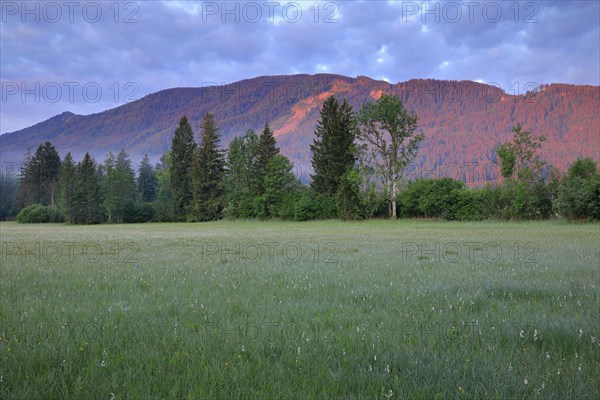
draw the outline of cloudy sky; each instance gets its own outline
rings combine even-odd
[[[467,1],[463,2],[357,1],[229,1],[146,1],[142,2],[122,1],[71,2],[59,1],[5,1],[1,2],[0,63],[1,98],[0,133],[19,130],[65,111],[86,114],[103,111],[165,88],[206,86],[213,83],[220,84],[263,75],[331,73],[353,76],[363,75],[396,83],[414,78],[474,80],[498,85],[509,93],[521,93],[535,85],[553,82],[600,85],[600,1]]]

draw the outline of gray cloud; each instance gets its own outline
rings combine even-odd
[[[481,2],[323,1],[277,2],[270,16],[268,2],[227,2],[227,14],[222,2],[174,1],[120,2],[118,16],[112,2],[77,2],[72,15],[64,2],[29,2],[27,6],[33,13],[24,13],[21,1],[3,1],[0,29],[0,78],[2,85],[0,133],[18,130],[65,111],[86,114],[101,111],[165,88],[230,82],[262,75],[329,72],[352,76],[364,75],[396,82],[413,78],[464,79],[498,83],[510,94],[530,81],[538,84],[556,82],[598,85],[600,80],[600,4],[594,1]],[[96,18],[95,12],[100,7],[103,16]],[[58,6],[62,14],[59,19],[54,12]]]

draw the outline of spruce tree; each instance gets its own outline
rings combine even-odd
[[[137,182],[137,190],[139,198],[143,202],[154,202],[156,199],[158,191],[158,182],[156,174],[147,154],[145,154],[140,165]]]
[[[218,129],[216,121],[213,115],[209,113],[203,117],[201,124],[200,144],[195,151],[192,165],[191,182],[193,200],[188,215],[188,221],[205,221],[216,220],[221,218],[224,205],[223,186],[223,181],[225,169],[224,153],[219,147],[219,140]]]
[[[32,158],[30,149],[28,149],[25,154],[23,163],[22,164],[19,178],[19,182],[16,195],[15,196],[15,207],[16,211],[26,207],[34,203],[34,195],[31,189],[34,185],[34,173],[35,169],[32,165]]]
[[[253,130],[249,130],[243,137],[237,137],[230,143],[227,154],[225,181],[226,202],[227,216],[235,218],[251,218],[256,216],[253,207],[254,198],[257,196],[258,180],[255,173],[255,165],[256,149],[258,142],[258,137]]]
[[[172,188],[170,174],[172,162],[171,151],[167,151],[160,157],[160,162],[156,164],[155,169],[158,185],[157,197],[156,214],[158,221],[163,222],[170,222],[174,221],[173,210],[174,212],[173,201]]]
[[[324,102],[320,112],[320,119],[314,132],[315,138],[310,148],[312,153],[312,165],[314,173],[311,184],[311,188],[315,194],[327,197],[335,196],[345,175],[354,165],[356,160],[354,144],[355,134],[355,126],[352,108],[345,99],[341,104],[335,97],[330,96]]]
[[[279,155],[275,155],[268,161],[264,181],[264,193],[260,198],[264,204],[263,208],[267,213],[260,217],[275,217],[279,218],[286,217],[286,214],[291,214],[289,204],[292,203],[298,191],[299,183],[292,170],[293,168],[292,163],[285,156]]]
[[[193,130],[186,116],[183,116],[180,121],[172,140],[171,153],[170,180],[173,199],[173,217],[175,221],[185,221],[187,212],[192,199],[192,192],[190,186],[192,164],[196,147]]]
[[[47,141],[39,146],[32,157],[27,156],[18,195],[22,207],[32,204],[53,205],[55,204],[60,164],[60,158],[58,153],[53,144]]]
[[[105,162],[106,186],[105,191],[106,195],[104,200],[105,206],[108,212],[108,222],[123,223],[127,216],[128,211],[133,207],[135,196],[135,176],[127,153],[122,149],[115,158],[110,152]]]
[[[83,159],[79,164],[77,169],[76,190],[76,201],[77,211],[75,217],[75,222],[82,224],[92,224],[101,223],[102,217],[100,187],[99,187],[96,168],[96,164],[88,152],[86,152]]]
[[[276,140],[267,121],[258,139],[255,158],[255,173],[259,183],[258,188],[258,194],[264,193],[264,188],[263,181],[266,173],[268,162],[275,156],[279,154],[280,150],[276,145]]]
[[[58,183],[59,191],[58,201],[60,209],[65,218],[65,222],[68,224],[74,224],[77,213],[76,190],[76,166],[70,152],[68,152],[61,164]]]
[[[109,152],[103,164],[100,169],[100,173],[98,174],[100,178],[98,182],[102,193],[102,197],[104,200],[104,207],[106,212],[107,222],[110,223],[114,222],[113,219],[113,213],[116,206],[114,203],[117,196],[116,190],[116,185],[112,184],[115,178],[115,174],[114,170],[116,161],[113,153]]]
[[[47,141],[39,147],[34,157],[37,157],[39,161],[39,174],[40,178],[39,183],[39,203],[47,205],[54,206],[56,201],[57,187],[58,180],[61,161],[58,152],[52,143]]]

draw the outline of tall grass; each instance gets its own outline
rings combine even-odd
[[[397,221],[283,223],[283,222],[221,222],[216,223],[80,226],[0,224],[2,266],[0,270],[0,399],[200,399],[209,398],[304,399],[507,398],[594,399],[600,392],[600,278],[600,225],[570,225],[553,222],[525,223],[456,223]]]

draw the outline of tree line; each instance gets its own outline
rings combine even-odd
[[[18,222],[65,222],[70,224],[120,223],[153,221],[174,222],[197,222],[233,218],[304,220],[335,218],[356,220],[377,217],[442,218],[450,220],[513,219],[544,219],[559,216],[571,219],[600,219],[600,174],[594,161],[588,158],[574,161],[566,175],[539,159],[537,152],[546,138],[537,136],[517,125],[513,129],[514,139],[497,147],[496,154],[501,164],[503,183],[477,189],[467,188],[463,182],[447,178],[406,181],[406,169],[417,155],[423,136],[418,130],[418,116],[408,110],[397,96],[383,94],[377,101],[363,104],[356,113],[347,101],[330,96],[323,102],[311,147],[313,172],[309,186],[302,184],[293,173],[293,164],[280,153],[273,131],[267,121],[259,134],[251,130],[233,140],[226,149],[221,148],[218,123],[211,113],[204,115],[199,125],[198,138],[186,116],[182,116],[175,130],[170,148],[154,167],[146,154],[136,172],[127,153],[123,149],[117,154],[109,153],[103,163],[97,163],[87,152],[78,163],[68,152],[62,160],[51,142],[40,144],[33,155],[27,154],[19,179],[3,176],[0,180],[0,217],[6,219],[16,216]]]

